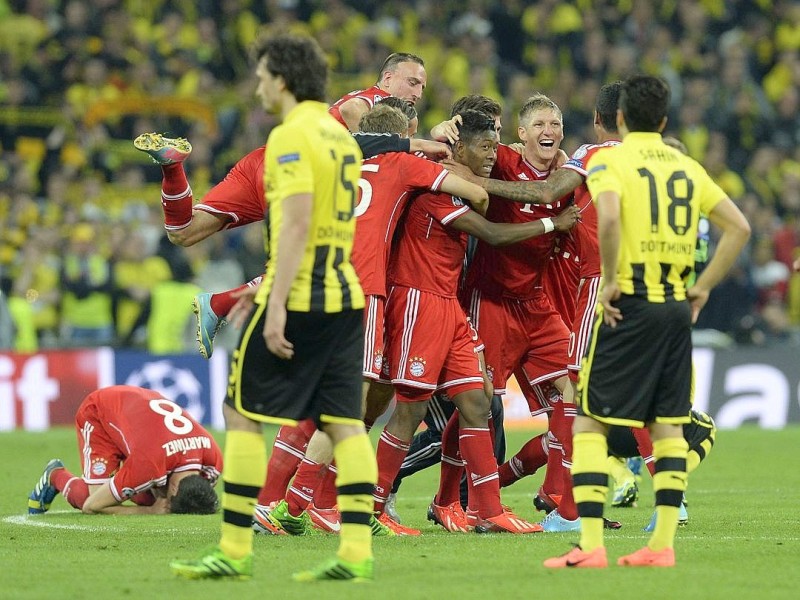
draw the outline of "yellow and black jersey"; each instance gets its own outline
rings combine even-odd
[[[268,139],[265,163],[265,188],[269,203],[268,224],[269,232],[267,254],[270,258],[263,283],[256,298],[257,302],[265,302],[274,281],[274,271],[278,256],[278,242],[284,214],[283,202],[295,195],[313,194],[313,207],[309,235],[302,262],[289,294],[287,305],[288,311],[333,313],[365,307],[364,296],[350,259],[355,228],[354,208],[357,202],[362,153],[352,135],[327,113],[327,104],[306,100],[297,105],[271,133]]]
[[[663,143],[661,135],[656,133],[632,132],[625,136],[622,144],[597,153],[588,163],[587,185],[594,199],[604,192],[615,192],[620,196],[621,236],[617,278],[622,293],[643,298],[656,303],[686,299],[686,282],[694,266],[699,217],[702,213],[707,215],[727,194],[713,181],[699,163]]]

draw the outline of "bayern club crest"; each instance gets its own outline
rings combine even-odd
[[[91,473],[95,476],[100,476],[105,474],[107,470],[107,460],[103,458],[94,459],[91,465]]]
[[[413,357],[410,362],[409,369],[410,374],[415,377],[420,377],[424,374],[426,361],[422,358],[418,357]]]
[[[384,358],[382,353],[377,351],[374,357],[374,367],[376,371],[381,372],[384,362]]]

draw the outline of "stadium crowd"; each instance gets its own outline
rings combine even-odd
[[[503,108],[503,142],[515,142],[515,115],[534,90],[546,93],[564,110],[565,137],[561,147],[570,154],[585,140],[592,139],[591,114],[600,85],[638,71],[663,76],[673,91],[668,133],[680,139],[747,216],[753,228],[752,241],[731,275],[714,291],[698,326],[720,330],[743,344],[791,337],[800,323],[800,275],[791,273],[791,263],[800,251],[800,6],[788,0],[679,0],[655,4],[637,0],[466,2],[418,0],[408,3],[292,0],[158,1],[0,0],[0,278],[5,309],[15,326],[12,338],[0,321],[0,342],[23,351],[38,347],[109,343],[144,346],[157,353],[181,350],[187,336],[158,324],[186,322],[191,312],[190,300],[200,289],[227,289],[262,273],[261,228],[243,228],[186,249],[170,245],[164,233],[160,206],[158,172],[130,142],[141,131],[164,131],[191,139],[193,151],[187,166],[196,198],[222,178],[236,160],[262,144],[275,121],[258,107],[248,50],[262,28],[311,32],[328,55],[333,72],[328,92],[330,100],[373,84],[381,61],[392,51],[411,51],[425,58],[429,85],[418,104],[420,136],[448,117],[453,100],[473,92],[497,99]]]

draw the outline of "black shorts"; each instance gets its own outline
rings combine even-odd
[[[690,450],[694,450],[704,459],[714,443],[716,428],[712,419],[704,413],[693,409],[691,413],[691,421],[683,426],[683,435],[688,444]],[[608,433],[608,451],[611,455],[623,458],[628,458],[640,455],[636,440],[630,427],[622,426],[610,426]]]
[[[318,424],[343,419],[361,420],[362,370],[364,337],[362,309],[338,313],[288,312],[285,333],[286,339],[294,345],[294,356],[289,361],[279,358],[268,350],[262,334],[266,314],[265,305],[259,305],[254,310],[241,338],[239,346],[232,357],[226,403],[245,416],[255,421],[288,424],[311,418]]]
[[[684,424],[690,421],[692,368],[691,316],[688,302],[651,303],[633,296],[622,296],[615,304],[622,311],[622,318],[613,329],[602,322],[602,311],[598,311],[578,383],[579,413],[611,425],[642,426],[649,422]]]

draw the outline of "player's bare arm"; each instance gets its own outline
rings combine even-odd
[[[557,217],[542,219],[525,223],[510,224],[504,223],[496,223],[489,221],[474,211],[468,212],[454,220],[451,226],[456,229],[467,233],[484,241],[493,246],[505,246],[554,231],[568,231],[577,223],[580,213],[577,207],[571,206],[563,210]]]
[[[604,322],[614,329],[618,321],[622,320],[622,315],[620,310],[611,303],[620,298],[620,290],[617,278],[617,273],[621,235],[621,223],[620,196],[615,192],[602,192],[596,200],[598,219],[598,237],[603,277],[603,286],[600,296],[600,301],[602,305]]]
[[[716,205],[709,215],[709,220],[723,231],[713,256],[704,269],[693,286],[686,291],[692,307],[692,319],[695,323],[699,313],[707,301],[711,289],[717,285],[728,272],[733,265],[737,257],[750,237],[751,229],[749,224],[744,216],[732,200],[726,198]]]
[[[445,168],[467,180],[482,186],[490,194],[496,195],[518,203],[551,204],[574,190],[584,182],[584,177],[572,169],[559,169],[555,171],[545,180],[529,181],[504,181],[476,176],[465,166],[450,160],[442,162]]]
[[[488,204],[488,193],[481,187],[464,179],[453,173],[449,173],[443,180],[440,187],[441,191],[461,198],[470,202],[473,208],[482,214],[485,214]]]
[[[178,230],[167,230],[169,241],[178,246],[189,247],[209,237],[224,227],[227,222],[227,217],[217,216],[202,210],[192,210],[192,219],[188,226]]]
[[[313,194],[307,193],[289,196],[282,201],[284,217],[278,236],[278,243],[276,255],[273,259],[276,263],[274,278],[268,301],[266,318],[263,333],[268,349],[279,357],[288,360],[294,356],[294,345],[285,338],[285,328],[287,313],[286,305],[290,290],[301,263],[308,238],[313,206]]]
[[[440,161],[452,158],[452,151],[448,145],[437,141],[412,138],[409,140],[410,146],[410,153],[420,152],[430,159],[436,161]]]
[[[356,97],[348,99],[340,105],[339,110],[342,118],[351,132],[355,132],[359,131],[359,123],[361,118],[370,108],[368,103],[363,99]]]
[[[86,514],[120,514],[124,515],[145,514],[165,514],[169,512],[169,502],[165,495],[162,497],[156,496],[156,502],[150,506],[126,505],[121,505],[112,494],[110,487],[110,483],[106,482],[92,490],[91,494],[86,500],[81,510]]]

